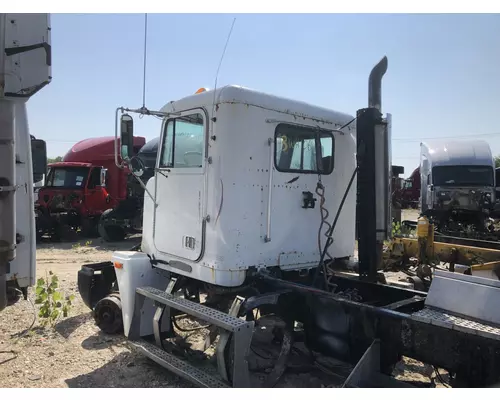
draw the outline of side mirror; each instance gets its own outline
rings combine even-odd
[[[122,114],[120,121],[120,147],[121,145],[120,153],[122,160],[129,160],[133,155],[133,144],[134,140],[133,135],[134,134],[133,129],[133,118],[127,114]]]
[[[129,167],[133,175],[137,177],[141,177],[144,174],[146,167],[142,159],[136,156],[135,156],[130,159]]]
[[[32,164],[33,181],[34,183],[42,181],[44,176],[47,172],[47,159],[46,142],[42,140],[38,139],[32,139],[31,142]]]
[[[103,189],[104,188],[106,187],[107,169],[103,168],[102,167],[100,174],[100,185]]]

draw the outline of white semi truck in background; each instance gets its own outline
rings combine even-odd
[[[30,135],[29,130],[26,103],[36,93],[51,81],[51,64],[50,19],[49,14],[5,14],[0,14],[0,222],[0,311],[6,307],[9,293],[21,291],[26,299],[28,287],[34,284],[36,275],[36,262],[34,200],[34,183],[42,180],[46,170],[47,160],[45,142]]]
[[[420,184],[421,182],[420,201],[422,213],[433,220],[438,230],[442,232],[463,230],[467,231],[469,227],[473,227],[476,232],[488,231],[489,216],[495,211],[496,200],[495,167],[495,161],[489,145],[485,140],[474,140],[435,140],[429,143],[421,143]]]

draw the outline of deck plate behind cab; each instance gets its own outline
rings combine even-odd
[[[461,274],[442,271],[436,271],[425,302],[425,308],[413,314],[412,318],[435,325],[451,329],[494,339],[500,340],[500,300],[500,281]]]

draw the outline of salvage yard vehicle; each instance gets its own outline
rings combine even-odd
[[[449,372],[452,386],[484,386],[500,381],[500,331],[494,326],[500,322],[494,310],[476,306],[484,303],[484,296],[500,297],[498,285],[492,280],[447,272],[436,273],[428,293],[383,284],[378,270],[384,241],[391,237],[391,118],[381,114],[381,80],[388,66],[385,56],[370,73],[368,105],[354,116],[236,86],[205,90],[165,105],[160,111],[120,108],[120,156],[139,178],[145,168],[132,154],[133,120],[129,113],[153,115],[164,119],[154,175],[145,186],[143,234],[140,250],[114,253],[110,262],[84,265],[78,273],[78,289],[85,303],[92,308],[97,325],[107,333],[122,331],[136,349],[162,366],[197,385],[207,387],[248,387],[277,385],[288,370],[291,355],[301,346],[316,357],[323,356],[349,367],[340,378],[342,387],[412,387],[407,383],[390,377],[396,363],[405,355]],[[207,331],[205,351],[188,347],[177,320],[184,316],[198,320]],[[356,218],[360,220],[358,277],[346,279],[335,272],[354,255]],[[465,290],[468,302],[461,302]]]
[[[118,168],[115,164],[114,155],[115,137],[101,137],[97,138],[84,139],[73,146],[67,153],[61,162],[49,164],[50,170],[44,185],[38,192],[38,200],[36,204],[37,235],[39,240],[44,234],[55,240],[60,240],[72,232],[80,231],[84,237],[96,237],[99,233],[105,239],[109,241],[123,240],[128,232],[127,218],[108,220],[104,227],[98,227],[102,215],[115,210],[114,214],[118,216],[122,214],[143,216],[135,210],[136,203],[142,204],[143,191],[138,192],[129,189],[130,172],[126,169]],[[145,138],[137,136],[134,140],[133,150],[136,155],[145,143]],[[137,185],[135,178],[132,183]]]
[[[126,173],[126,197],[121,202],[115,203],[113,208],[109,208],[113,205],[110,203],[100,217],[98,225],[98,231],[100,236],[105,240],[109,242],[122,240],[129,234],[134,234],[142,232],[144,190],[144,185],[139,182],[131,173]],[[157,152],[158,138],[154,138],[143,145],[137,153],[137,158],[145,168],[141,180],[145,182],[154,175],[154,164],[156,160]],[[112,168],[116,170],[116,165],[113,164]]]
[[[421,186],[420,181],[420,167],[417,167],[411,174],[408,178],[403,181],[402,187],[393,188],[394,192],[394,201],[399,204],[402,209],[413,208],[420,208],[419,200],[420,202],[420,190]]]
[[[168,104],[160,111],[121,108],[119,153],[115,153],[117,168],[129,168],[144,187],[144,233],[140,249],[114,253],[110,262],[83,266],[78,275],[79,294],[92,309],[98,325],[107,332],[123,331],[128,341],[147,357],[197,385],[207,387],[236,387],[275,386],[290,371],[292,355],[303,351],[307,358],[337,360],[322,368],[338,387],[411,387],[410,383],[393,379],[391,372],[404,355],[449,372],[451,386],[472,387],[498,385],[500,374],[500,321],[496,306],[500,296],[499,281],[437,270],[427,293],[382,284],[378,270],[383,242],[391,237],[391,223],[391,117],[381,112],[381,81],[387,69],[386,57],[370,73],[368,105],[353,116],[235,86],[205,91]],[[0,310],[6,306],[6,281],[22,275],[24,288],[32,284],[35,277],[35,231],[32,188],[34,167],[25,101],[51,81],[50,30],[47,14],[4,14],[0,16],[0,75],[6,86],[0,86],[0,241]],[[144,182],[146,164],[133,153],[133,120],[129,113],[152,115],[164,119],[153,177]],[[209,324],[190,329],[207,329],[205,350],[189,348],[177,321],[186,316]],[[356,217],[360,221],[358,277],[344,278],[337,272],[354,253]]]
[[[466,230],[469,226],[480,232],[487,230],[488,217],[493,210],[496,202],[495,183],[495,162],[488,143],[482,140],[464,141],[460,140],[454,141],[450,140],[445,142],[421,143],[421,163],[420,167],[421,183],[421,209],[424,215],[431,218],[440,232]]]

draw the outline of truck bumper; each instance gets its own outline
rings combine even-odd
[[[116,276],[113,264],[112,261],[83,265],[78,273],[78,290],[81,297],[85,304],[92,310],[98,301],[110,294],[116,281]]]

